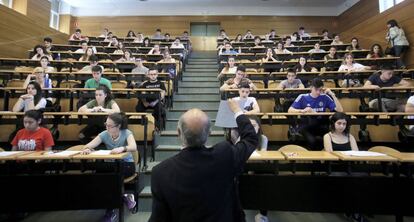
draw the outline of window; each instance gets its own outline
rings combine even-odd
[[[405,0],[379,0],[379,7],[380,13],[381,13],[386,10],[387,10],[392,7],[404,1]]]
[[[0,0],[0,4],[4,5],[10,8],[12,8],[12,0]]]
[[[58,30],[59,30],[59,20],[60,4],[60,0],[52,0],[51,2],[51,6],[50,23],[50,27],[55,29]]]

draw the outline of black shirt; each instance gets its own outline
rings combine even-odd
[[[372,84],[373,85],[378,85],[380,87],[391,87],[395,84],[397,84],[401,82],[401,78],[397,76],[393,75],[388,81],[384,82],[380,77],[380,73],[378,73],[371,75],[368,79]]]
[[[149,89],[160,89],[166,91],[165,84],[158,80],[156,82],[152,82],[148,81],[143,82],[140,88]],[[146,100],[149,104],[150,103],[156,100],[155,98],[146,98]]]

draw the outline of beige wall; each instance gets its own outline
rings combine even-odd
[[[14,0],[13,3],[13,9],[14,9],[20,13],[23,14],[32,19],[37,23],[43,25],[49,25],[50,17],[51,3],[47,0]]]

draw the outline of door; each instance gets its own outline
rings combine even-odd
[[[190,25],[190,32],[194,50],[215,50],[216,48],[216,42],[217,38],[220,28],[220,23],[204,22],[191,22]]]

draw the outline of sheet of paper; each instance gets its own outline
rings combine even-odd
[[[63,151],[62,152],[58,152],[51,154],[48,155],[52,156],[69,156],[77,154],[81,152],[82,151]]]
[[[386,156],[386,154],[376,152],[366,151],[341,151],[342,154],[349,156],[367,157],[384,156]]]
[[[228,106],[228,101],[224,100],[221,100],[219,106],[216,118],[215,125],[215,126],[219,127],[228,128],[236,128],[237,126],[236,119],[234,118],[234,114],[230,109],[229,104]],[[247,100],[239,100],[239,105],[242,110],[245,106],[245,104]]]
[[[112,155],[110,154],[111,150],[99,150],[94,152],[90,153],[93,155]]]
[[[260,157],[261,155],[255,150],[251,155],[250,157]]]
[[[21,151],[3,151],[5,152],[0,152],[0,157],[4,157],[13,155],[23,152]]]

